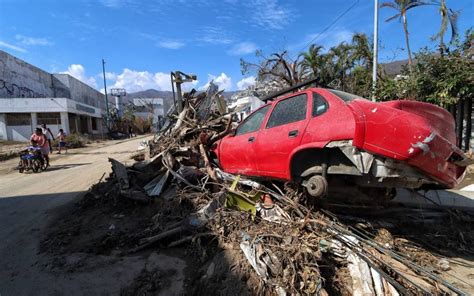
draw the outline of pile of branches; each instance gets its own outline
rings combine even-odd
[[[253,293],[272,295],[303,294],[307,295],[324,294],[336,290],[343,294],[371,294],[379,295],[464,293],[435,274],[407,258],[363,231],[342,224],[331,213],[312,209],[300,203],[304,198],[304,191],[287,186],[283,189],[271,183],[260,183],[222,172],[214,161],[212,149],[217,141],[231,132],[236,123],[232,122],[232,114],[228,114],[220,92],[212,83],[206,93],[198,94],[192,92],[187,94],[180,112],[169,116],[169,120],[162,131],[148,145],[149,159],[128,168],[111,158],[113,173],[119,185],[120,196],[146,204],[158,199],[166,203],[153,218],[153,226],[129,253],[134,253],[156,245],[174,247],[193,242],[202,237],[215,238],[220,245],[226,245],[238,250],[245,260],[237,262],[251,274],[249,281],[259,284],[252,286]],[[174,208],[173,215],[168,215],[170,208]]]

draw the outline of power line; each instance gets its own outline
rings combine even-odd
[[[355,2],[339,15],[327,26],[319,33],[312,39],[302,48],[298,51],[300,52],[310,45],[318,38],[324,33],[327,31],[335,24],[345,15],[358,4],[360,0],[356,0]]]

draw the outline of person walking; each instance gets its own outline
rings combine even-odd
[[[52,147],[51,140],[54,140],[54,137],[50,129],[48,128],[47,128],[46,124],[42,124],[41,128],[42,130],[42,132],[46,137],[49,145],[50,151],[49,153],[52,153]]]
[[[41,152],[46,162],[46,166],[48,167],[49,165],[49,154],[51,150],[47,137],[43,134],[42,129],[43,128],[36,128],[34,132],[30,138],[30,143],[36,142],[39,147],[41,148]]]
[[[59,138],[58,150],[60,150],[56,153],[61,154],[62,147],[63,149],[64,147],[66,155],[67,153],[67,147],[66,138],[66,134],[63,129],[60,129],[58,134],[57,135],[58,140]]]

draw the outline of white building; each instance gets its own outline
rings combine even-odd
[[[248,116],[251,113],[263,105],[264,105],[264,102],[254,96],[243,96],[245,97],[236,96],[231,104],[229,104],[228,108],[234,112],[239,115],[239,119],[242,120]]]
[[[160,118],[164,118],[164,113],[163,98],[134,98],[133,101],[136,110],[135,115],[140,117],[146,119],[152,116],[153,118],[153,126],[152,130],[157,131],[160,123]]]
[[[61,127],[68,134],[72,133],[91,134],[102,134],[104,130],[102,119],[105,112],[105,96],[98,91],[67,74],[51,74],[10,55],[4,51],[0,51],[0,140],[27,141],[36,127],[44,123],[56,134]]]

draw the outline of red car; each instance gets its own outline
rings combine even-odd
[[[442,108],[426,103],[410,101],[373,102],[345,92],[323,88],[312,88],[282,97],[261,107],[241,122],[234,132],[221,140],[214,151],[223,170],[230,173],[270,179],[299,182],[306,186],[310,194],[314,196],[324,195],[331,184],[355,185],[361,188],[451,188],[459,184],[465,174],[467,161],[461,150],[456,147],[455,124],[452,115]]]

